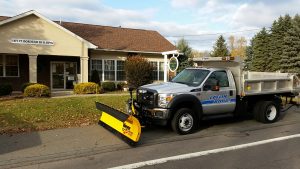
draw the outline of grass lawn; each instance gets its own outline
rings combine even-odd
[[[110,91],[103,93],[106,94],[127,94],[130,92],[121,90],[115,90],[117,91],[112,91],[108,92]]]
[[[95,107],[95,100],[113,107],[121,111],[125,112],[125,102],[129,97],[129,95],[116,95],[114,96],[101,96],[81,97],[59,98],[43,98],[23,99],[4,101],[0,101],[0,134],[7,133],[11,133],[41,130],[70,127],[77,126],[88,125],[97,123],[99,116],[99,111]]]

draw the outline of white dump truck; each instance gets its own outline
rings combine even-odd
[[[282,97],[293,99],[298,96],[300,91],[300,82],[296,74],[275,72],[256,72],[244,71],[242,62],[237,58],[227,57],[213,58],[209,58],[198,61],[198,67],[188,68],[185,69],[169,82],[145,85],[138,88],[136,92],[136,100],[132,96],[132,89],[130,89],[131,98],[127,104],[127,113],[121,112],[101,103],[96,103],[97,108],[102,112],[98,123],[113,129],[129,140],[129,144],[134,144],[139,141],[141,133],[141,127],[151,123],[163,125],[171,124],[173,130],[179,134],[188,134],[192,132],[205,116],[213,116],[223,114],[229,114],[238,115],[251,112],[256,120],[263,123],[274,123],[278,118],[282,109]]]
[[[173,79],[169,82],[156,84],[151,84],[143,86],[137,89],[137,98],[135,104],[138,116],[142,119],[163,125],[170,124],[175,132],[182,134],[187,134],[193,131],[202,118],[202,117],[207,116],[231,113],[237,115],[248,112],[253,113],[255,119],[260,122],[267,123],[275,122],[279,117],[281,110],[282,96],[293,98],[299,95],[300,87],[300,82],[296,74],[275,72],[252,72],[243,70],[243,65],[239,58],[227,57],[216,57],[199,60],[197,67],[191,68],[187,68],[181,72]]]

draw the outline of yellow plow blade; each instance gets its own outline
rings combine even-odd
[[[99,119],[99,123],[112,129],[129,139],[131,145],[132,144],[136,143],[139,141],[141,133],[141,127],[140,123],[137,118],[131,115],[126,114],[101,103],[97,102],[96,101],[96,105],[97,109],[101,111],[101,114]]]

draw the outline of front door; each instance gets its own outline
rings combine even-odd
[[[77,64],[74,62],[66,62],[65,65],[65,88],[68,89],[73,89],[74,85],[74,81],[76,84],[77,78]]]
[[[203,91],[200,96],[201,104],[202,102],[203,112],[206,114],[211,114],[228,113],[233,112],[235,108],[236,104],[236,92],[235,85],[230,83],[228,79],[228,73],[225,71],[215,71],[211,73],[209,77],[204,84]],[[213,86],[215,85],[219,86],[219,90],[217,91],[213,91],[212,89],[206,88],[205,90],[205,86]]]
[[[77,71],[77,66],[76,62],[52,62],[51,65],[51,85],[52,89],[71,89],[73,88],[73,84],[76,82],[77,78],[76,79]]]

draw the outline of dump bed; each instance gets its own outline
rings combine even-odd
[[[209,68],[222,68],[231,70],[236,84],[237,91],[237,95],[244,96],[256,95],[271,94],[291,94],[298,95],[300,91],[300,82],[296,75],[291,73],[269,72],[259,72],[243,71],[243,61],[238,57],[233,58],[228,57],[224,58],[220,57],[212,57],[208,58],[194,59],[196,66],[204,67]]]

